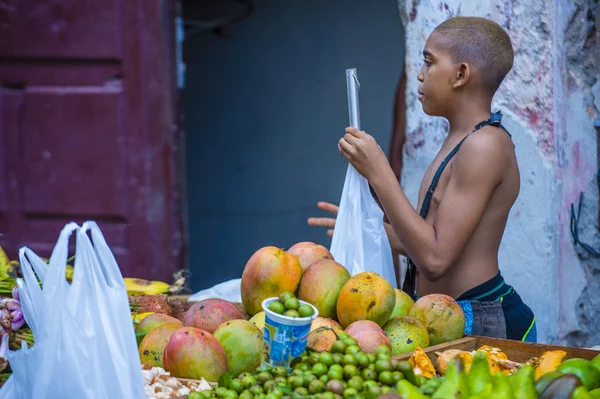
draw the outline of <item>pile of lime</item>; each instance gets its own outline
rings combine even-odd
[[[269,303],[268,309],[275,313],[290,317],[298,318],[299,317],[311,317],[314,313],[313,307],[308,304],[302,304],[294,294],[290,292],[284,292],[279,295],[278,299]]]
[[[338,399],[347,398],[374,399],[383,394],[394,392],[394,387],[400,380],[406,380],[415,386],[426,385],[426,379],[414,375],[413,368],[409,362],[392,359],[389,347],[379,346],[374,353],[363,353],[356,341],[345,333],[341,333],[330,351],[305,353],[294,361],[292,370],[287,370],[281,366],[263,366],[251,373],[243,373],[234,378],[230,378],[214,390],[190,394],[187,399],[215,398],[228,399],[311,399]]]

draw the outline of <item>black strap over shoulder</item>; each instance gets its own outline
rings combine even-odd
[[[489,125],[500,127],[510,136],[510,133],[501,125],[502,115],[501,111],[492,114],[490,118],[477,124],[472,132],[466,135],[452,150],[444,159],[438,168],[426,193],[420,212],[420,216],[424,219],[427,215],[432,197],[441,176],[446,166],[459,150],[463,143],[470,134],[477,131],[482,128]],[[402,290],[414,299],[416,298],[416,281],[417,271],[414,263],[408,256],[408,265]]]

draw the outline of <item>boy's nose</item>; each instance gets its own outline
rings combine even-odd
[[[421,82],[423,82],[424,78],[422,71],[421,69],[417,75],[417,79]]]

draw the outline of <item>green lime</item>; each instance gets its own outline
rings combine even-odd
[[[332,365],[331,365],[329,369],[332,370],[338,370],[339,372],[343,372],[343,366],[339,364],[334,364]]]
[[[351,364],[352,365],[356,365],[358,364],[357,360],[355,356],[351,354],[347,354],[343,356],[342,364],[345,365]]]
[[[300,316],[297,310],[289,309],[282,314],[285,316],[291,317],[295,318],[300,317]]]
[[[392,374],[394,382],[397,382],[403,379],[404,379],[404,375],[399,371],[393,371]]]
[[[295,295],[291,292],[285,291],[287,292],[284,292],[280,293],[278,298],[280,302],[285,304],[286,301],[291,298],[295,298]]]
[[[303,387],[299,387],[295,389],[294,392],[301,396],[308,396],[309,394],[309,392],[307,388]]]
[[[215,397],[213,395],[213,391],[211,390],[205,390],[200,392],[199,393],[203,396],[200,396],[207,399]],[[188,396],[189,399],[192,396]],[[200,398],[199,396],[198,398]]]
[[[269,393],[265,396],[265,399],[279,399],[279,396],[276,394],[271,392]]]
[[[354,376],[349,380],[347,384],[348,386],[349,387],[357,389],[359,392],[363,390],[364,384],[363,380],[362,378],[358,376]]]
[[[361,368],[363,368],[367,367],[370,363],[368,356],[364,353],[357,353],[355,356],[357,363]]]
[[[384,359],[380,359],[375,362],[375,370],[378,374],[384,371],[391,371],[392,369],[391,363],[390,360]]]
[[[334,359],[332,354],[328,352],[323,352],[319,354],[319,362],[326,365],[328,367],[333,365],[334,363]]]
[[[392,392],[394,390],[389,386],[383,385],[381,388],[381,393],[383,394]]]
[[[314,352],[310,354],[309,359],[307,363],[311,366],[319,362],[319,353]]]
[[[287,299],[284,303],[286,311],[287,310],[298,310],[300,306],[300,303],[298,299],[294,297]]]
[[[302,376],[294,375],[290,377],[289,377],[287,381],[288,385],[294,389],[298,387],[302,387],[304,381]]]
[[[268,380],[263,384],[263,388],[264,392],[269,393],[277,386],[277,383],[273,380]]]
[[[344,393],[343,397],[346,398],[354,398],[358,396],[358,392],[360,392],[356,389],[351,387],[350,388],[346,388],[344,391]]]
[[[244,388],[249,389],[257,384],[256,378],[252,375],[248,375],[243,378],[242,379],[242,383],[244,386]]]
[[[222,397],[225,393],[227,390],[227,388],[223,387],[217,387],[215,390],[215,394],[220,397]]]
[[[298,309],[298,313],[300,314],[300,317],[309,317],[313,315],[314,314],[314,310],[311,305],[305,304],[301,304]]]
[[[294,366],[294,370],[306,371],[307,370],[310,368],[308,364],[301,362],[302,363],[298,363]]]
[[[384,345],[380,345],[375,349],[375,353],[376,355],[383,354],[390,356],[391,356],[391,352],[390,348]]]
[[[329,380],[329,375],[327,374],[325,375],[323,375],[319,377],[319,381],[323,382],[325,385]]]
[[[229,389],[233,390],[237,393],[239,394],[244,390],[244,386],[241,380],[235,379],[231,381],[231,382],[229,385]]]
[[[350,339],[351,337],[350,335],[344,332],[338,334],[338,338],[339,340],[343,340]]]
[[[322,381],[316,380],[315,381],[311,381],[308,388],[310,394],[314,394],[321,393],[325,390],[325,385]]]
[[[272,373],[277,376],[284,377],[286,377],[288,372],[287,373],[287,369],[283,366],[276,366],[273,371]]]
[[[380,396],[381,392],[381,388],[377,382],[373,381],[366,381],[365,384],[364,392],[366,397],[372,398],[376,398]],[[366,384],[370,382],[374,384]]]
[[[321,363],[317,363],[312,367],[312,371],[316,376],[320,377],[320,376],[328,373],[328,368],[325,364]]]
[[[249,389],[252,394],[255,395],[262,394],[263,392],[263,387],[257,384],[253,386]]]
[[[205,397],[205,396],[201,393],[205,391],[200,392],[196,391],[195,392],[191,392],[187,397],[189,399],[201,399]]]
[[[595,367],[591,361],[580,358],[572,358],[562,362],[557,368],[556,370],[563,374],[573,374],[579,378],[588,391],[590,391],[600,387],[600,371]]]
[[[222,397],[224,399],[238,399],[238,397],[239,397],[237,392],[231,389],[228,389],[224,394]]]
[[[373,364],[375,363],[377,359],[375,354],[373,353],[367,353],[367,355],[369,359],[369,363]]]
[[[336,399],[336,397],[334,393],[332,392],[326,391],[328,392],[323,392],[319,397],[319,399]]]
[[[356,366],[352,364],[348,364],[344,366],[344,376],[346,380],[348,380],[355,376],[361,375],[360,374],[360,372]]]
[[[343,341],[338,340],[333,343],[331,347],[331,352],[333,353],[337,353],[344,354],[347,346],[347,344]]]
[[[357,345],[350,345],[346,347],[345,354],[351,354],[353,355],[359,353],[361,350],[359,346]]]
[[[376,380],[378,377],[378,375],[374,370],[367,368],[363,370],[361,374],[364,380]]]
[[[332,356],[335,364],[341,364],[343,361],[343,354],[341,353],[332,353]]]
[[[273,377],[269,372],[263,371],[264,372],[260,372],[257,377],[257,380],[262,384],[266,383],[268,381],[273,379]]]
[[[312,371],[308,371],[303,377],[303,385],[304,387],[308,387],[312,381],[318,380],[316,379],[318,378],[316,375],[312,374]]]
[[[341,370],[331,368],[331,369],[328,370],[327,375],[328,379],[331,380],[343,380],[344,373],[343,370],[339,371]]]
[[[238,398],[241,399],[253,399],[254,397],[254,395],[248,390],[244,390],[246,391],[241,392]],[[188,398],[189,399],[189,395]]]
[[[279,314],[283,314],[285,310],[284,304],[278,301],[274,301],[270,303],[269,302],[268,309],[275,313]]]
[[[346,346],[357,346],[358,344],[356,340],[354,338],[350,337],[345,339],[344,338],[344,342],[348,345]]]

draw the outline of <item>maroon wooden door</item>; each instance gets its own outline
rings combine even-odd
[[[0,234],[0,243],[14,258],[20,246],[26,245],[41,255],[49,255],[62,228],[69,221],[94,220],[98,222],[125,275],[171,281],[173,272],[182,266],[183,235],[179,183],[177,97],[175,81],[173,16],[171,2],[156,0],[0,0]]]

